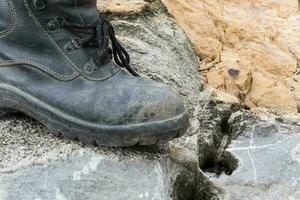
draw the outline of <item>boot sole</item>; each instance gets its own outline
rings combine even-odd
[[[152,145],[166,142],[174,138],[182,136],[186,131],[189,126],[189,122],[187,113],[183,113],[170,119],[159,121],[129,125],[109,126],[96,124],[79,119],[66,114],[55,108],[26,93],[19,89],[7,84],[1,83],[0,86],[0,110],[3,115],[10,112],[19,111],[35,119],[47,127],[50,131],[52,133],[57,136],[62,136],[69,139],[78,140],[86,144],[93,144],[99,146],[119,146]]]

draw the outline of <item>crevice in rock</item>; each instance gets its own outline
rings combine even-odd
[[[202,126],[203,130],[202,134],[206,134],[208,136],[204,139],[201,139],[205,137],[202,136],[198,138],[198,151],[200,174],[203,176],[199,179],[198,188],[197,199],[206,200],[215,200],[224,199],[225,191],[210,181],[209,177],[214,176],[218,177],[222,175],[226,175],[228,176],[232,175],[234,171],[238,169],[239,165],[239,160],[230,152],[226,150],[231,143],[233,139],[237,138],[238,133],[236,133],[234,128],[231,123],[230,119],[233,113],[240,109],[232,105],[218,104],[217,105],[211,104],[211,106],[208,106],[206,114],[202,121]]]
[[[172,199],[177,200],[196,200],[197,198],[197,181],[195,176],[197,176],[196,174],[182,173],[181,173],[177,178],[174,184],[173,191]]]
[[[239,163],[238,159],[233,156],[230,152],[226,151],[224,151],[220,159],[216,159],[217,157],[213,155],[208,157],[207,160],[204,161],[202,166],[201,167],[202,171],[205,172],[213,173],[219,176],[222,174],[231,175],[238,167],[238,163]]]
[[[230,128],[229,122],[227,121],[229,121],[229,117],[228,116],[224,116],[226,117],[222,118],[220,126],[220,129],[223,134],[228,135],[232,132]]]
[[[224,194],[224,190],[211,182],[208,177],[201,173],[200,174],[198,178],[199,182],[197,188],[197,197],[193,200],[219,200],[224,199],[223,194]]]
[[[177,177],[174,183],[173,192],[172,196],[170,197],[174,200],[215,200],[224,199],[222,198],[221,198],[224,192],[223,189],[213,184],[205,174],[201,171],[199,167],[194,170],[189,170],[181,172]]]
[[[201,123],[202,134],[207,135],[207,137],[202,136],[198,138],[198,143],[199,165],[200,169],[205,173],[213,173],[219,176],[222,174],[231,175],[238,167],[238,159],[232,154],[226,150],[230,144],[233,139],[236,138],[236,134],[233,129],[230,123],[230,118],[233,113],[241,108],[234,105],[225,104],[221,103],[217,104],[212,101],[205,104],[206,108],[202,116]]]

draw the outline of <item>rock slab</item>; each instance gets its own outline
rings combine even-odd
[[[233,154],[239,161],[239,167],[229,176],[223,174],[219,177],[209,174],[214,184],[222,188],[224,192],[222,199],[239,200],[259,200],[263,199],[274,200],[280,199],[295,200],[300,198],[300,192],[299,188],[300,180],[300,131],[299,116],[269,114],[264,114],[262,118],[255,116],[254,119],[252,115],[249,119],[243,112],[238,112],[232,115],[232,122],[241,134],[236,140],[234,140],[227,150]],[[240,128],[237,127],[238,123]]]
[[[171,185],[175,185],[176,179],[183,169],[175,164],[170,160],[166,159],[161,162],[159,160],[133,159],[119,160],[119,157],[105,156],[92,152],[83,152],[82,150],[81,155],[72,159],[51,161],[42,165],[35,165],[20,169],[15,172],[1,175],[0,188],[0,199],[5,200],[33,199],[35,200],[50,199],[65,200],[69,199],[84,200],[103,200],[107,199],[122,200],[129,199],[136,200],[143,199],[147,200],[158,199],[171,199],[170,193],[174,196]]]

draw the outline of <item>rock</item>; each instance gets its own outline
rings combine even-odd
[[[234,96],[228,94],[224,92],[217,90],[213,88],[206,89],[208,90],[203,91],[202,95],[207,93],[207,94],[211,95],[211,101],[213,101],[217,104],[222,103],[234,105],[238,105],[240,103],[238,98],[237,98]]]
[[[252,108],[257,107],[264,107],[274,109],[285,112],[298,112],[297,105],[299,94],[296,90],[292,91],[290,85],[298,85],[294,78],[299,70],[298,66],[300,55],[300,30],[299,26],[300,20],[300,15],[298,11],[298,0],[292,0],[283,1],[275,0],[246,0],[242,1],[226,0],[217,1],[215,0],[163,0],[169,12],[183,29],[191,40],[198,55],[202,59],[200,68],[206,78],[206,84],[230,94],[239,98],[241,102]],[[241,72],[233,77],[227,72],[233,69]],[[257,78],[257,74],[260,74],[262,78]],[[267,82],[265,87],[263,80]],[[268,85],[272,82],[272,86]]]
[[[275,0],[272,0],[268,1],[259,2],[257,3],[261,3],[261,5],[267,8],[277,11],[278,15],[279,16],[283,18],[289,17],[292,13],[293,14],[298,11],[297,6],[298,8],[298,1],[292,0],[285,1]]]
[[[220,199],[241,200],[266,199],[272,200],[283,199],[299,199],[299,178],[300,167],[299,163],[300,121],[300,115],[271,113],[268,111],[259,111],[255,110],[254,114],[249,112],[240,112],[234,113],[229,121],[235,132],[239,133],[239,137],[233,141],[227,150],[233,154],[239,161],[239,167],[230,176],[223,174],[217,176],[209,174],[211,182],[223,189],[223,197]]]
[[[271,200],[284,199],[299,199],[299,173],[300,167],[299,163],[300,121],[300,115],[289,113],[285,114],[265,109],[260,109],[244,110],[241,106],[230,103],[219,102],[215,100],[213,90],[206,90],[201,94],[200,103],[202,109],[198,116],[201,124],[200,134],[198,136],[198,149],[199,165],[202,171],[200,174],[201,180],[199,186],[199,191],[200,199],[229,200],[240,200],[267,199]]]
[[[20,169],[14,172],[6,173],[1,175],[0,190],[0,199],[7,200],[26,199],[75,199],[73,200],[85,199],[96,200],[109,198],[118,200],[131,199],[171,199],[171,196],[178,198],[182,197],[182,193],[192,191],[194,186],[192,181],[188,181],[186,177],[194,177],[193,171],[184,170],[180,164],[177,164],[169,158],[162,158],[152,159],[123,157],[117,156],[100,154],[88,149],[83,148],[78,156],[64,160],[51,160],[44,164],[35,165]],[[174,185],[182,185],[186,187],[178,188]],[[187,198],[191,194],[187,194],[183,198]]]
[[[102,13],[112,13],[122,15],[134,15],[140,13],[146,9],[147,3],[143,0],[133,0],[129,1],[115,0],[101,0],[103,1],[98,1],[97,4],[99,8]]]
[[[224,78],[220,72],[216,70],[214,71],[210,71],[205,74],[206,78],[206,80],[209,84],[209,86],[211,86],[217,89],[223,89],[225,82]]]
[[[286,90],[286,88],[281,85],[282,86],[277,86],[269,88],[264,88],[262,89],[258,92],[254,94],[250,93],[249,97],[249,101],[260,107],[265,106],[265,107],[283,111],[286,112],[298,112],[297,103],[297,102],[293,95],[290,91]],[[282,95],[285,94],[285,96]]]
[[[220,34],[218,29],[215,25],[214,19],[206,17],[210,11],[206,10],[206,6],[203,2],[195,0],[190,1],[176,0],[161,0],[167,7],[169,11],[174,17],[179,25],[183,28],[188,36],[191,40],[194,45],[196,51],[201,59],[209,58],[210,60],[219,58],[222,48],[222,44],[219,39]]]
[[[213,89],[208,89],[201,93],[200,100],[200,106],[202,109],[198,116],[201,125],[200,133],[198,136],[198,150],[199,164],[200,168],[204,171],[208,170],[212,170],[218,163],[222,162],[223,157],[227,146],[231,143],[231,139],[234,137],[233,133],[230,129],[228,121],[233,113],[241,108],[238,101],[233,97],[227,94],[227,97],[222,97],[223,101],[222,101],[220,96],[220,92]],[[228,157],[228,155],[225,156]],[[231,170],[234,171],[234,169]]]
[[[229,119],[233,113],[241,109],[240,105],[233,101],[227,101],[227,102],[216,100],[216,90],[208,89],[202,92],[199,100],[201,110],[197,115],[200,122],[200,133],[197,138],[198,144],[198,159],[201,170],[198,191],[199,189],[199,199],[209,199],[218,200],[223,199],[224,193],[224,189],[220,187],[210,180],[208,175],[212,174],[215,175],[226,174],[231,175],[238,167],[238,160],[231,153],[226,150],[232,139],[236,137],[235,132],[233,132],[229,124]]]
[[[207,177],[199,177],[199,172],[197,150],[197,136],[199,132],[199,125],[197,105],[201,86],[201,77],[198,72],[198,60],[191,47],[189,40],[168,15],[160,2],[154,0],[149,6],[149,11],[142,13],[139,17],[118,15],[119,18],[109,12],[107,17],[113,17],[112,23],[116,26],[117,36],[128,50],[131,55],[133,67],[142,75],[163,82],[177,88],[184,97],[190,113],[192,125],[186,136],[175,140],[166,144],[149,147],[113,148],[95,147],[53,136],[41,125],[32,119],[20,114],[1,118],[0,125],[0,200],[30,200],[53,199],[61,200],[68,199],[76,200],[89,199],[114,199],[119,200],[135,199],[180,200],[197,199],[198,194],[197,189],[201,181],[207,181]]]

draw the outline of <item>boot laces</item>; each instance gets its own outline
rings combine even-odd
[[[95,25],[85,25],[67,22],[66,18],[60,18],[60,22],[61,26],[75,32],[79,33],[80,37],[74,40],[72,40],[72,44],[77,48],[85,46],[98,47],[98,50],[96,59],[96,63],[101,66],[109,63],[113,57],[117,65],[128,70],[133,76],[140,76],[130,67],[130,57],[128,53],[125,49],[120,43],[116,37],[114,28],[108,20],[101,16],[99,18]],[[111,40],[112,49],[109,44]]]

